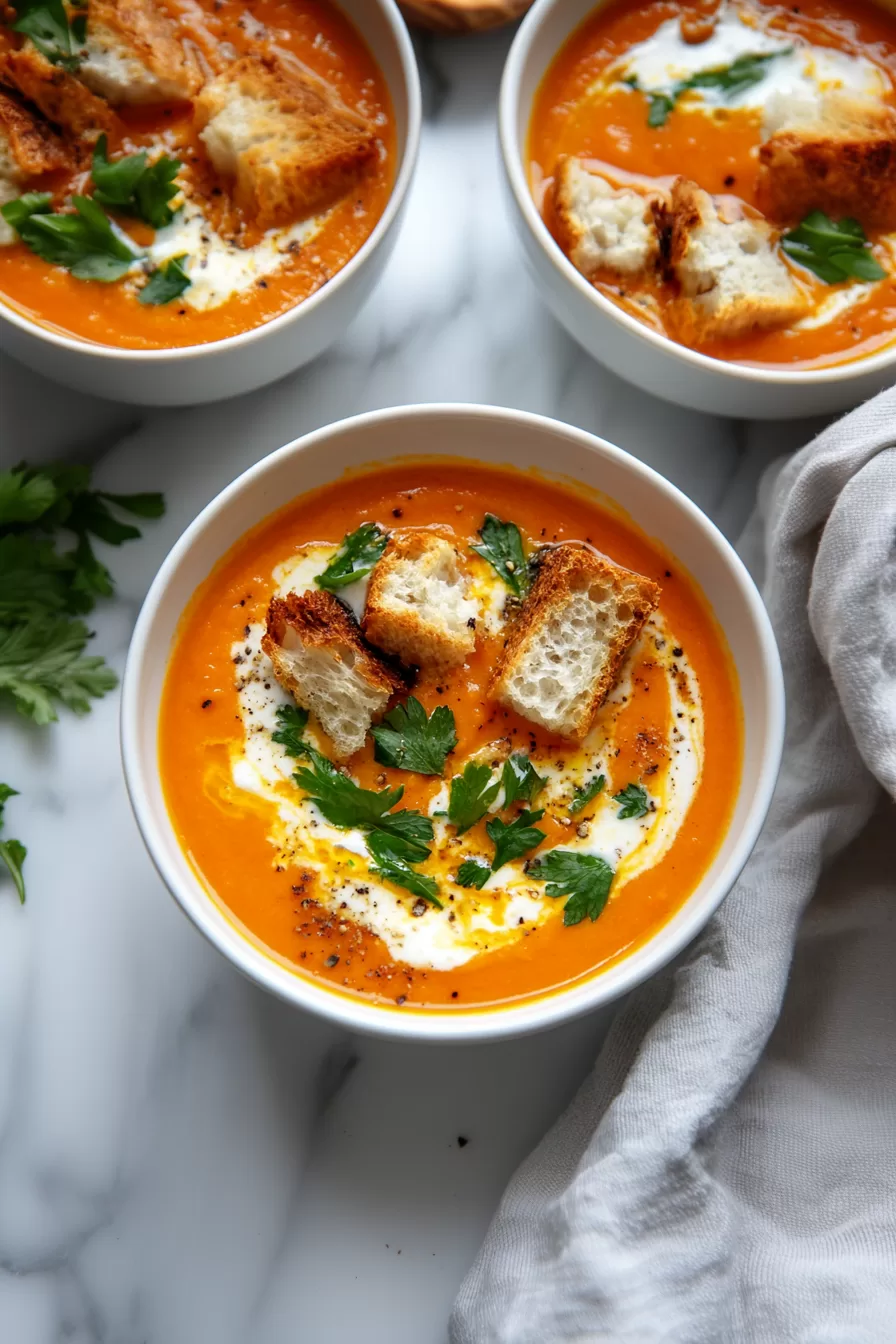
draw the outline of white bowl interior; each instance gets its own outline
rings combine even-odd
[[[153,583],[138,622],[127,665],[122,702],[122,744],[127,782],[141,831],[163,879],[191,919],[230,960],[260,984],[285,999],[357,1029],[388,1035],[447,1040],[486,1039],[538,1029],[615,998],[659,968],[694,936],[729,889],[750,852],[767,809],[778,768],[783,730],[783,694],[776,646],[763,605],[745,569],[721,534],[687,498],[652,470],[620,450],[581,431],[539,417],[485,407],[442,406],[378,412],[339,423],[277,451],[246,472],[203,511],[173,549]],[[740,683],[744,720],[744,762],[732,823],[708,873],[674,918],[646,945],[615,966],[569,988],[498,1009],[441,1011],[385,1008],[335,993],[283,966],[242,935],[201,885],[179,846],[166,809],[157,762],[157,721],[165,671],[180,618],[194,591],[228,549],[253,526],[295,496],[336,479],[344,471],[422,452],[428,456],[459,457],[540,470],[599,491],[618,504],[651,537],[661,539],[672,564],[683,565],[702,587],[728,642]]]

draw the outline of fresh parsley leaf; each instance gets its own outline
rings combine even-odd
[[[492,864],[492,871],[497,871],[505,864],[537,847],[546,837],[545,833],[533,825],[544,816],[544,809],[534,811],[524,810],[509,825],[497,817],[486,823],[486,830],[495,847],[495,854]]]
[[[0,471],[0,527],[12,524],[36,522],[58,499],[58,491],[51,477],[41,472],[32,473],[20,466],[10,470]]]
[[[638,819],[646,815],[649,810],[649,796],[644,788],[640,785],[632,783],[628,785],[620,792],[612,796],[615,801],[621,804],[617,817],[621,819]]]
[[[52,194],[45,192],[29,192],[8,202],[0,208],[0,213],[9,225],[17,231],[33,214],[45,214],[51,212]]]
[[[308,711],[292,704],[282,704],[276,711],[278,728],[272,735],[272,740],[283,747],[287,755],[295,757],[304,756],[306,745],[302,737],[308,720]]]
[[[57,613],[70,608],[69,600],[72,559],[58,555],[50,541],[22,533],[12,533],[0,537],[0,624],[27,618],[49,612]]]
[[[429,855],[429,846],[433,840],[433,826],[430,818],[413,809],[403,809],[397,812],[390,812],[382,817],[378,823],[376,829],[390,836],[394,851],[408,862],[423,862]]]
[[[22,198],[8,204],[20,207],[12,216],[20,221],[14,226],[23,242],[37,255],[52,264],[66,267],[75,278],[111,282],[123,277],[140,254],[120,232],[116,232],[107,216],[93,198],[75,194],[71,199],[76,213],[49,213],[41,209],[35,209],[23,217]],[[3,206],[4,217],[10,223],[8,206]]]
[[[480,543],[471,545],[471,549],[484,558],[517,597],[525,597],[531,585],[531,578],[520,531],[515,523],[503,521],[493,514],[487,513],[479,533]]]
[[[407,860],[400,846],[396,846],[394,837],[376,829],[367,836],[367,847],[375,862],[371,872],[425,900],[441,910],[442,904],[438,897],[438,885],[434,879],[413,869]]]
[[[0,841],[0,859],[5,865],[16,887],[21,904],[25,903],[26,895],[22,867],[27,851],[24,845],[18,840],[10,838]],[[0,831],[3,827],[3,816],[5,804],[10,797],[18,796],[18,791],[7,784],[0,782]]]
[[[604,774],[599,774],[584,785],[575,787],[573,799],[569,805],[568,811],[571,815],[575,815],[597,796],[601,793],[605,786],[606,781]]]
[[[518,801],[532,803],[547,783],[546,778],[538,774],[526,752],[515,752],[504,763],[502,775],[504,794],[503,807],[508,807]]]
[[[87,31],[82,19],[87,16],[77,16],[70,22],[62,0],[10,0],[18,17],[11,29],[28,37],[39,51],[53,64],[59,65],[73,73],[78,69]]]
[[[188,258],[186,253],[168,260],[153,271],[147,283],[139,292],[138,303],[150,306],[161,306],[170,302],[179,297],[193,283],[181,264]]]
[[[100,498],[109,502],[126,512],[137,517],[154,520],[162,517],[165,512],[164,496],[157,492],[134,493],[125,495],[101,491],[97,493]]]
[[[454,715],[448,706],[437,706],[428,719],[425,709],[415,697],[411,696],[404,704],[397,706],[385,716],[381,724],[370,729],[375,742],[375,759],[378,763],[427,775],[443,775],[447,756],[457,744]]]
[[[781,242],[782,250],[794,261],[812,272],[827,284],[837,284],[850,277],[871,282],[884,278],[887,273],[871,253],[864,230],[856,220],[847,217],[836,223],[820,210],[811,211],[798,227],[783,236]]]
[[[490,876],[491,868],[486,864],[478,860],[467,859],[459,867],[454,881],[461,887],[481,889]]]
[[[716,89],[729,101],[742,92],[760,82],[766,75],[770,62],[790,53],[792,47],[775,52],[758,54],[744,54],[729,65],[696,72],[684,79],[675,82],[668,91],[641,89],[636,76],[627,76],[622,80],[634,90],[643,92],[648,102],[648,126],[652,128],[663,128],[679,99],[686,92],[696,89]]]
[[[606,905],[615,872],[603,858],[577,852],[557,849],[548,852],[529,867],[529,877],[546,882],[546,894],[552,898],[568,897],[564,910],[564,924],[571,927],[588,917],[593,921],[597,919]]]
[[[108,208],[137,217],[157,230],[169,225],[175,213],[168,203],[179,194],[180,188],[174,180],[182,165],[180,160],[163,155],[148,165],[146,152],[142,151],[110,161],[107,156],[107,139],[103,134],[97,141],[92,160],[92,175],[95,186],[94,198]]]
[[[54,703],[57,699],[80,715],[89,712],[91,697],[100,697],[117,685],[117,678],[99,656],[82,656],[90,634],[85,625],[62,616],[43,616],[15,625],[0,627],[0,691],[11,696],[18,711],[41,725],[54,721],[57,715]]]
[[[378,792],[363,789],[346,775],[342,774],[326,757],[304,742],[301,754],[311,762],[310,768],[303,767],[296,771],[293,777],[296,783],[305,790],[326,819],[334,825],[347,829],[357,828],[366,829],[376,826],[387,812],[400,800],[404,791],[402,787]]]
[[[484,816],[495,799],[501,786],[500,779],[492,781],[492,769],[487,765],[468,761],[461,775],[454,776],[451,780],[448,813],[449,820],[457,829],[458,835],[463,834]]]
[[[368,575],[382,556],[388,541],[388,535],[373,522],[366,522],[353,532],[347,535],[325,569],[315,580],[318,587],[334,592]]]

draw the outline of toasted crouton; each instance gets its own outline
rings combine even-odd
[[[277,680],[300,705],[313,713],[333,744],[336,756],[345,759],[361,748],[372,721],[384,711],[392,695],[404,688],[400,678],[363,643],[357,623],[336,597],[327,591],[314,591],[299,595],[291,592],[285,599],[274,597],[269,606],[262,648],[271,660]]]
[[[113,104],[149,104],[189,99],[199,86],[198,71],[187,60],[172,23],[150,0],[90,0],[85,57],[80,66],[80,77],[89,88]]]
[[[94,94],[72,74],[52,64],[29,43],[20,49],[7,51],[0,59],[0,79],[17,90],[52,123],[73,136],[94,139],[101,133],[114,131],[118,121],[108,104]]]
[[[809,107],[783,111],[766,125],[771,134],[759,149],[760,167],[757,183],[758,198],[765,213],[783,223],[798,222],[813,209],[821,209],[833,217],[854,216],[868,227],[896,228],[896,111],[881,102],[831,92],[821,98],[819,111]]]
[[[765,220],[747,217],[726,223],[711,196],[688,179],[679,178],[674,182],[668,216],[670,230],[668,248],[669,268],[680,285],[680,295],[669,304],[666,317],[672,336],[688,345],[715,338],[735,336],[749,330],[786,325],[805,314],[810,301],[774,247],[775,233]]]
[[[595,714],[617,679],[625,655],[658,603],[661,589],[654,582],[619,566],[585,545],[571,542],[544,549],[537,575],[493,674],[489,692],[504,705],[553,732],[580,742],[586,737]]]
[[[475,646],[475,619],[478,613],[477,603],[468,596],[468,579],[457,551],[446,539],[432,532],[419,531],[393,534],[384,553],[371,574],[362,625],[366,636],[372,643],[409,665],[456,665],[462,663]]]
[[[660,241],[652,203],[659,198],[659,193],[643,194],[629,188],[616,189],[600,174],[586,170],[579,158],[565,157],[558,162],[554,182],[554,212],[560,245],[580,272],[589,278],[600,270],[626,276],[647,272],[657,265],[660,255]]]
[[[262,228],[292,223],[330,206],[351,187],[379,151],[374,125],[328,96],[325,85],[269,58],[243,57],[204,87],[195,103],[197,121],[214,167],[223,177],[235,179],[234,201]]]
[[[45,123],[23,106],[11,95],[0,90],[0,206],[20,195],[27,179],[64,167],[68,161],[62,144]],[[0,246],[15,242],[15,232],[0,215]]]

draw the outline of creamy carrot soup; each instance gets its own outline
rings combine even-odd
[[[741,770],[742,728],[735,674],[723,637],[695,584],[667,553],[611,504],[525,472],[419,460],[347,478],[292,502],[241,540],[200,587],[183,617],[164,686],[159,733],[160,768],[172,823],[202,882],[244,933],[295,972],[383,1004],[450,1010],[507,1003],[558,988],[612,964],[648,940],[685,902],[711,863],[729,822]],[[523,624],[536,631],[531,605],[548,558],[567,551],[660,596],[616,670],[601,705],[575,738],[559,736],[513,710],[492,694],[495,670]],[[464,661],[412,669],[340,628],[360,616],[368,632],[378,566],[435,538],[450,545],[463,593],[462,624],[471,633]],[[288,607],[325,610],[322,583],[339,598],[339,636],[316,627],[306,648],[316,657],[338,647],[334,675],[370,656],[387,668],[389,703],[352,757],[340,760],[319,718],[300,709],[303,690],[320,697],[320,662],[303,664],[288,692],[262,645]],[[575,637],[584,647],[596,636],[580,625]],[[410,601],[426,601],[422,578]]]
[[[335,5],[321,0],[102,0],[84,9],[52,44],[28,37],[34,28],[12,22],[27,9],[23,0],[8,10],[0,35],[0,302],[52,329],[104,345],[144,350],[189,346],[235,336],[285,313],[327,283],[362,246],[385,208],[394,180],[395,142],[390,100],[384,80],[361,36]]]
[[[893,77],[896,70],[896,16],[866,0],[806,0],[791,6],[747,1],[613,0],[593,13],[558,52],[537,94],[530,129],[529,156],[531,188],[554,237],[601,294],[645,324],[711,356],[754,364],[812,369],[872,354],[891,342],[896,314],[896,118]]]

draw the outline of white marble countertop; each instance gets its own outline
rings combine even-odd
[[[27,844],[28,905],[21,909],[5,886],[0,891],[0,1339],[5,1344],[343,1344],[362,1337],[367,1344],[445,1344],[449,1307],[510,1173],[559,1112],[593,1059],[606,1022],[594,1017],[538,1038],[490,1046],[417,1048],[348,1037],[269,998],[240,978],[191,928],[165,893],[141,845],[126,800],[118,756],[116,695],[110,695],[83,721],[67,715],[48,732],[6,715],[0,723],[0,775],[21,790],[9,828]],[[419,42],[428,112],[419,167],[401,237],[384,280],[341,342],[314,365],[266,392],[204,410],[149,414],[67,393],[8,361],[0,362],[0,447],[4,464],[61,456],[98,461],[98,478],[108,489],[164,489],[170,512],[138,542],[109,557],[120,595],[96,614],[97,646],[120,672],[139,602],[166,549],[203,504],[233,476],[270,449],[334,419],[380,406],[436,400],[491,402],[542,412],[596,431],[668,475],[734,537],[750,512],[760,469],[772,456],[805,440],[812,426],[719,422],[654,401],[595,366],[548,317],[522,267],[500,194],[494,116],[497,85],[510,34]]]

